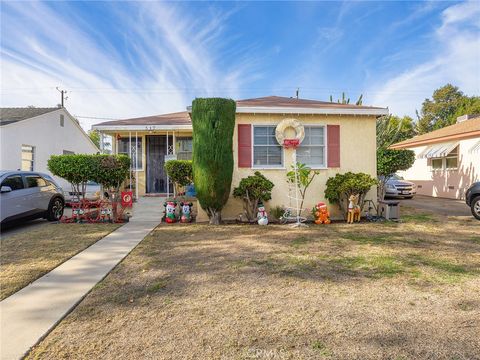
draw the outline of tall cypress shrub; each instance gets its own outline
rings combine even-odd
[[[209,216],[210,224],[221,224],[221,211],[229,198],[233,171],[233,137],[235,121],[236,104],[232,99],[214,98],[196,98],[192,104],[193,148],[193,177],[199,203]]]

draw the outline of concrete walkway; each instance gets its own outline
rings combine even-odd
[[[134,208],[133,216],[130,222],[121,227],[26,287],[0,302],[0,338],[0,354],[2,360],[17,359],[21,358],[79,303],[88,292],[101,280],[147,235],[155,228],[160,221],[163,208],[161,198],[141,198]]]

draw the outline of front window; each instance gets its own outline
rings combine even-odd
[[[458,166],[458,146],[448,154],[446,158],[446,169],[456,169]]]
[[[317,168],[324,167],[326,166],[325,159],[325,128],[318,126],[305,126],[305,137],[301,144],[297,150],[297,161],[301,163],[305,164],[310,167]]]
[[[34,146],[26,145],[22,145],[21,164],[21,170],[26,171],[33,171],[34,169],[34,156],[35,148]]]
[[[282,146],[276,141],[275,132],[276,126],[254,126],[253,149],[253,167],[281,167],[283,164],[283,155]]]
[[[192,160],[192,137],[177,137],[176,140],[176,147],[175,152],[176,150],[177,159],[182,160]]]
[[[443,159],[439,158],[435,159],[432,159],[431,161],[431,165],[433,170],[439,170],[443,168]]]
[[[134,137],[130,138],[122,138],[118,139],[118,149],[117,153],[126,155],[131,158],[131,164],[132,168],[138,170],[142,169],[142,138],[140,137],[137,138]],[[138,158],[136,157],[138,153]]]
[[[48,186],[48,184],[45,179],[37,175],[27,175],[25,177],[27,184],[27,188],[41,187]]]

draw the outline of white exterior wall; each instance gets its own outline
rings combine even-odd
[[[43,172],[51,175],[47,168],[47,162],[51,155],[60,155],[65,150],[71,151],[77,154],[85,153],[90,154],[97,153],[99,150],[94,144],[76,121],[63,109],[59,109],[39,116],[14,123],[6,125],[0,127],[0,145],[1,149],[0,162],[0,168],[3,170],[14,170],[21,169],[21,149],[22,145],[30,145],[35,147],[34,154],[34,171]],[[67,184],[64,179],[55,178],[62,187]],[[64,114],[64,127],[60,126],[60,114]]]
[[[417,184],[417,194],[437,197],[459,199],[464,199],[466,190],[473,182],[480,181],[480,152],[471,152],[472,147],[477,144],[480,138],[475,138],[460,140],[459,146],[458,169],[453,169],[433,170],[428,159],[416,159],[414,165],[406,171],[400,172],[398,174],[404,178]],[[430,145],[425,145],[409,149],[415,152],[416,157]]]

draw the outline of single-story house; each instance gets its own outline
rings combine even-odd
[[[409,149],[414,151],[416,158],[413,166],[408,170],[398,173],[405,178],[417,184],[417,194],[446,198],[459,199],[464,199],[466,190],[473,182],[480,181],[480,116],[465,115],[457,118],[457,123],[392,145],[391,149]]]
[[[81,127],[76,119],[63,107],[38,108],[34,107],[19,107],[17,108],[0,108],[0,141],[1,147],[0,166],[1,170],[17,170],[36,171],[50,174],[47,168],[47,162],[51,155],[80,153],[93,154],[100,151]],[[55,179],[63,186],[68,185],[66,181],[60,178]]]
[[[292,163],[293,149],[285,149],[275,140],[275,128],[283,119],[297,119],[305,128],[305,138],[297,150],[298,161],[305,163],[320,172],[309,189],[304,208],[311,209],[318,201],[325,201],[324,192],[327,179],[338,173],[353,172],[365,172],[376,178],[376,118],[388,114],[387,108],[335,103],[302,99],[271,96],[237,101],[236,120],[233,143],[234,163],[232,190],[244,178],[259,170],[275,184],[268,207],[290,205],[286,175]],[[164,194],[172,190],[167,186],[168,180],[163,167],[165,160],[171,158],[192,159],[192,129],[190,107],[184,112],[105,122],[93,126],[93,128],[113,137],[113,153],[123,153],[131,156],[133,165],[136,169],[136,191],[138,195]],[[222,213],[223,218],[236,218],[242,211],[242,202],[231,197]],[[376,200],[376,189],[372,189],[368,197]],[[334,215],[340,215],[334,207],[330,207]]]

